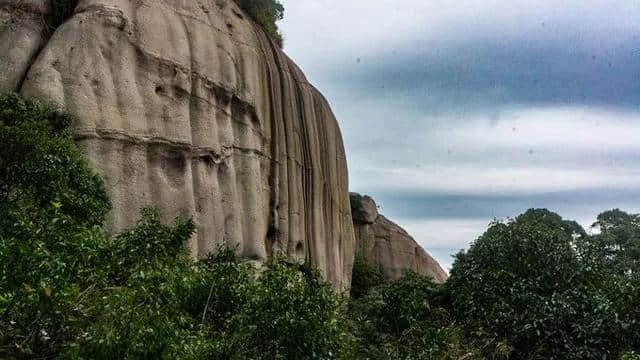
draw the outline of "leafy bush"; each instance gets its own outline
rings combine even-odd
[[[266,267],[255,282],[248,284],[244,293],[245,298],[244,305],[232,318],[228,346],[229,351],[223,358],[246,359],[335,359],[345,356],[351,338],[347,331],[345,316],[340,298],[334,293],[331,287],[320,279],[319,273],[306,267],[286,263],[283,258],[276,257],[267,262]]]
[[[284,16],[284,6],[277,0],[235,0],[241,8],[251,16],[265,31],[270,38],[274,40],[279,47],[283,47],[283,38],[277,26],[276,22],[282,20]]]
[[[621,360],[640,360],[640,355],[632,351],[631,352],[627,352],[623,353],[620,359]]]
[[[530,210],[517,218],[506,223],[496,222],[464,252],[457,254],[447,285],[455,315],[470,337],[485,349],[486,354],[500,352],[511,358],[586,359],[611,358],[625,348],[624,329],[630,326],[617,315],[614,301],[603,285],[599,271],[587,250],[590,239],[575,222],[566,221],[548,210]]]
[[[359,299],[368,293],[373,288],[383,284],[385,280],[384,276],[379,268],[368,261],[362,251],[358,251],[355,256],[352,272],[352,277],[350,293],[351,297],[355,299]]]
[[[179,256],[173,256],[161,261],[151,261],[130,276],[124,286],[115,288],[101,298],[96,308],[102,311],[87,329],[80,341],[68,347],[66,357],[76,359],[110,359],[114,358],[149,359],[291,359],[308,358],[327,359],[338,358],[345,350],[350,338],[346,330],[339,299],[328,285],[319,280],[315,272],[305,272],[277,257],[267,262],[260,273],[250,264],[219,256],[196,264],[192,263],[184,251],[178,251]],[[176,226],[159,231],[162,226],[155,220],[145,219],[146,223],[158,234],[167,230],[180,232]],[[135,229],[131,234],[136,241],[147,238],[136,235],[146,233]],[[168,234],[162,238],[171,238],[176,234]]]
[[[370,290],[367,295],[352,302],[352,324],[354,333],[357,339],[357,358],[376,359],[433,359],[458,358],[462,356],[464,347],[460,345],[460,332],[452,324],[449,314],[441,305],[443,298],[440,287],[427,277],[411,272],[406,272],[400,280],[381,285]]]
[[[77,334],[62,313],[72,318],[77,310],[72,301],[90,284],[103,281],[92,269],[99,264],[106,246],[100,226],[109,208],[109,203],[101,180],[91,172],[76,147],[68,127],[73,119],[69,115],[34,100],[26,100],[14,95],[0,96],[0,172],[0,296],[2,300],[0,319],[0,357],[7,352],[28,355],[56,353],[60,345]]]

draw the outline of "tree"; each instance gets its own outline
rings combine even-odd
[[[556,214],[544,209],[531,209],[513,220],[492,223],[487,231],[473,243],[468,251],[457,254],[447,285],[454,315],[466,330],[467,335],[488,353],[500,353],[514,359],[536,357],[552,359],[601,359],[615,356],[628,345],[624,338],[626,323],[618,317],[614,301],[604,287],[599,268],[593,268],[592,252],[587,251],[590,238],[577,223],[564,220]]]
[[[59,316],[59,312],[75,313],[71,300],[93,282],[99,282],[99,274],[90,270],[99,263],[106,244],[100,227],[110,207],[101,179],[92,172],[76,147],[69,126],[73,118],[68,114],[40,102],[10,94],[0,97],[0,165],[0,358],[5,354],[21,354],[25,356],[48,355],[59,351],[60,344],[77,335],[69,319]]]
[[[450,315],[442,305],[443,298],[440,285],[433,283],[432,279],[407,270],[399,281],[383,283],[370,289],[364,296],[351,301],[351,315],[353,331],[356,338],[356,359],[459,359],[462,355],[464,347],[460,345],[459,330],[453,325]]]
[[[350,292],[350,296],[355,299],[358,299],[364,296],[373,288],[383,284],[386,281],[382,272],[378,267],[370,263],[362,251],[358,251],[355,256],[353,265],[351,287]]]
[[[590,249],[595,254],[594,258],[598,260],[594,266],[599,268],[601,273],[603,286],[613,300],[618,313],[625,323],[630,324],[625,338],[630,340],[633,349],[640,352],[640,215],[627,213],[618,209],[613,209],[600,214],[592,227],[601,231],[594,236]]]
[[[618,209],[614,209],[601,213],[592,227],[600,230],[600,234],[594,237],[602,252],[601,257],[611,260],[611,266],[617,271],[624,274],[636,273],[640,272],[640,214],[629,214]]]

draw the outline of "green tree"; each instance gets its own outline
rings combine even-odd
[[[386,281],[380,269],[376,266],[370,263],[362,251],[358,251],[355,256],[352,272],[352,279],[351,283],[350,296],[355,299],[359,299],[368,293],[373,288],[383,284]]]
[[[640,352],[640,215],[627,213],[618,209],[604,212],[598,216],[596,221],[592,226],[600,231],[592,237],[590,248],[594,255],[594,268],[598,268],[601,275],[603,287],[609,294],[610,298],[614,301],[618,314],[629,326],[625,338],[630,340],[633,349]]]
[[[627,346],[623,335],[626,324],[618,316],[614,302],[603,286],[601,274],[591,258],[592,252],[586,250],[591,239],[577,223],[564,220],[556,214],[544,209],[531,209],[512,221],[492,223],[487,231],[472,244],[468,251],[459,253],[456,257],[447,286],[454,314],[465,329],[468,336],[489,354],[500,353],[510,358],[591,359],[612,358]]]
[[[618,272],[625,274],[636,273],[640,272],[640,215],[636,214],[629,214],[618,209],[614,209],[600,214],[592,227],[599,229],[601,233],[594,237],[599,248],[603,252],[599,255],[604,258],[610,260],[610,266]]]
[[[101,179],[92,173],[76,147],[69,129],[72,119],[70,115],[35,100],[23,99],[15,95],[0,95],[0,172],[0,357],[8,353],[32,356],[55,353],[63,342],[77,335],[72,325],[76,310],[70,300],[93,282],[99,282],[99,275],[90,270],[99,262],[106,243],[100,227],[109,208],[109,204]],[[70,318],[62,317],[59,313],[66,313]]]

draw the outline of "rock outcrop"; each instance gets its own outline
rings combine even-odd
[[[362,251],[365,257],[373,264],[379,266],[385,276],[393,281],[401,277],[404,270],[409,269],[430,277],[436,282],[441,283],[445,282],[448,276],[435,259],[428,254],[405,230],[382,215],[378,213],[375,201],[370,197],[351,192],[351,202],[356,240],[357,251]]]
[[[278,249],[293,259],[310,260],[338,289],[349,286],[355,243],[349,203],[347,168],[341,134],[335,118],[325,98],[309,84],[300,69],[230,0],[80,0],[71,17],[53,30],[48,0],[0,0],[0,91],[14,91],[59,103],[78,117],[75,126],[76,139],[98,171],[104,176],[114,207],[108,225],[115,231],[134,225],[142,206],[157,205],[169,219],[179,214],[193,216],[198,232],[188,245],[194,256],[203,257],[223,243],[236,246],[241,257],[261,260]]]

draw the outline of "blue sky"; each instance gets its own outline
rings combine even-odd
[[[640,213],[640,20],[640,0],[577,1],[435,0],[282,0],[287,13],[281,25],[285,38],[285,50],[329,100],[343,130],[349,165],[351,190],[374,196],[386,215],[406,228],[445,267],[450,267],[452,255],[478,237],[493,218],[513,217],[531,207],[545,207],[588,226],[599,212],[616,207]]]

